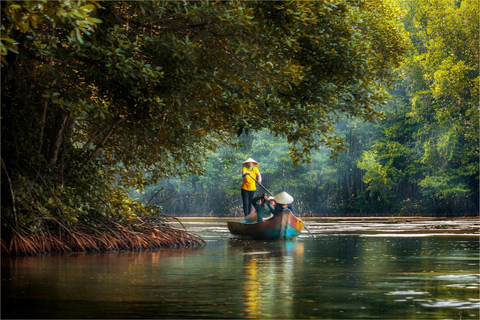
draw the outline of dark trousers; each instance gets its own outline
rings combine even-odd
[[[245,217],[246,216],[251,213],[252,209],[252,201],[255,195],[255,191],[249,191],[242,189],[241,188],[241,192],[243,203],[243,208]]]

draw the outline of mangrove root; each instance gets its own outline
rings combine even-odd
[[[100,228],[85,224],[79,224],[70,229],[60,228],[54,231],[42,231],[32,234],[25,229],[17,227],[10,229],[8,233],[3,233],[0,243],[2,255],[37,255],[45,253],[93,252],[127,250],[148,250],[160,248],[195,247],[205,245],[204,240],[199,236],[184,230],[172,226],[166,223],[154,223],[150,220],[146,221],[137,218],[133,223],[126,225],[114,222],[103,224]]]

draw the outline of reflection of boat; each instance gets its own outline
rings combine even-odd
[[[246,241],[234,239],[230,239],[229,244],[231,252],[239,253],[243,252],[243,314],[242,318],[251,319],[275,319],[279,318],[290,319],[294,319],[298,311],[295,307],[296,303],[293,298],[297,292],[297,286],[295,280],[297,274],[302,274],[304,263],[304,242],[295,240],[284,240]],[[281,304],[275,303],[282,300]]]
[[[265,259],[283,257],[285,256],[290,257],[298,257],[303,256],[304,246],[303,242],[300,242],[295,239],[286,240],[286,241],[275,239],[264,241],[254,241],[256,240],[247,241],[236,238],[231,238],[229,242],[229,247],[236,252],[243,251],[244,258],[245,260],[252,259]]]
[[[292,213],[288,212],[289,213],[282,212],[275,216],[262,222],[254,223],[250,223],[235,221],[227,221],[227,225],[230,233],[236,237],[244,239],[262,240],[267,239],[287,239],[295,237],[302,231],[304,224],[302,220],[295,217]]]

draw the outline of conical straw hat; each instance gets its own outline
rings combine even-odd
[[[289,204],[293,202],[294,201],[293,197],[289,195],[289,194],[285,192],[280,192],[282,193],[277,194],[274,198],[277,203],[284,204]]]
[[[242,164],[245,164],[249,162],[255,163],[255,166],[258,166],[258,162],[251,158],[249,158]]]

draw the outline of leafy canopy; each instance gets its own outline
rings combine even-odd
[[[287,137],[293,161],[310,160],[310,152],[324,144],[338,150],[343,147],[340,139],[333,131],[333,125],[343,114],[372,122],[383,117],[381,108],[389,98],[387,91],[394,79],[394,72],[407,48],[406,38],[397,21],[400,11],[387,0],[337,1],[231,1],[227,2],[197,1],[52,1],[2,1],[2,108],[4,116],[2,154],[8,156],[4,164],[13,177],[22,176],[35,180],[36,171],[47,176],[45,184],[56,190],[84,185],[92,186],[88,197],[85,190],[58,193],[59,200],[75,192],[82,199],[98,203],[93,211],[105,213],[103,201],[122,197],[107,190],[117,190],[119,186],[137,186],[173,175],[202,172],[201,161],[206,151],[215,149],[219,143],[232,144],[231,137],[252,130],[267,129],[276,136]],[[31,208],[33,202],[27,199],[31,191],[27,190],[17,201]],[[52,200],[54,207],[63,205]]]

